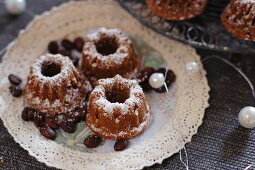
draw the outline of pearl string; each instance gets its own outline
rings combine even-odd
[[[244,169],[245,170],[251,170],[249,169],[254,167],[254,163],[251,164]]]
[[[185,166],[186,170],[189,170],[189,163],[188,154],[185,146],[184,144],[183,150],[184,150],[186,162],[183,161],[182,154],[182,148],[179,152],[179,158],[182,164]]]
[[[227,60],[219,57],[220,56],[213,55],[208,57],[207,57],[201,60],[203,62],[208,61],[206,60],[212,59],[214,58],[219,60],[227,64],[236,70],[246,81],[249,85],[252,92],[252,94],[255,101],[255,92],[254,87],[249,78],[238,68]]]
[[[187,150],[185,146],[185,145],[184,143],[183,149],[180,149],[179,154],[179,158],[181,162],[185,167],[186,170],[189,170],[189,162]],[[179,136],[180,142],[184,142],[181,140],[183,139],[182,134],[179,130],[175,128],[174,123],[171,125],[173,125],[172,128],[176,131],[177,131]],[[164,76],[165,74],[164,79],[166,80],[167,75],[169,67],[166,67],[166,70]],[[166,83],[167,82],[164,82],[164,86],[166,90],[167,93],[169,91],[167,86]],[[185,158],[182,157],[182,150],[184,150]]]

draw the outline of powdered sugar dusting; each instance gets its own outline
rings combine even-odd
[[[129,107],[130,105],[139,104],[143,101],[135,95],[143,93],[143,91],[136,80],[130,80],[123,78],[119,75],[117,75],[113,78],[109,78],[103,79],[98,80],[99,84],[93,91],[92,93],[100,93],[101,95],[101,97],[95,102],[100,105],[104,108],[104,111],[108,114],[112,113],[114,108],[118,108],[121,109],[123,114],[127,114],[129,111]],[[129,89],[130,87],[130,91],[129,98],[123,103],[117,103],[119,102],[112,103],[106,99],[105,92],[105,87],[110,87],[110,88],[118,81],[122,84],[128,85]]]
[[[63,56],[59,54],[55,55],[50,54],[46,54],[39,57],[31,67],[31,72],[37,76],[42,81],[49,81],[53,79],[61,79],[69,75],[68,73],[71,71],[76,70],[76,69],[73,64],[71,60],[67,57]],[[61,72],[55,76],[49,77],[42,75],[42,64],[45,62],[53,62],[60,66]]]
[[[132,127],[134,128],[130,129],[130,132],[121,131],[117,134],[113,134],[111,135],[115,138],[122,136],[128,135],[130,133],[138,132],[142,132],[148,125],[150,121],[151,117],[151,113],[150,112],[146,112],[144,116],[144,121],[137,127]],[[90,128],[95,132],[104,133],[101,128],[98,128],[93,125],[91,125]],[[118,119],[116,119],[116,123],[118,123]],[[148,104],[147,107],[149,107]]]
[[[95,93],[99,94],[100,98],[95,103],[101,106],[102,106],[105,112],[105,113],[110,114],[113,112],[113,109],[118,108],[123,112],[120,113],[125,114],[127,114],[129,111],[129,106],[142,103],[141,98],[137,97],[138,94],[143,94],[143,91],[136,80],[131,80],[123,78],[119,75],[117,75],[113,78],[109,78],[97,80],[99,85],[95,87],[91,94]],[[128,86],[130,90],[129,98],[123,103],[117,103],[119,102],[112,103],[106,99],[105,93],[106,89],[106,87],[112,88],[112,86],[117,82],[119,82]]]
[[[28,82],[25,88],[25,100],[28,104],[38,110],[44,112],[52,112],[52,114],[69,111],[73,109],[79,105],[85,94],[91,87],[90,83],[83,78],[76,69],[70,59],[61,55],[45,54],[47,55],[40,56],[30,68],[30,73],[28,78]],[[54,63],[60,67],[60,72],[53,76],[46,76],[42,74],[42,68],[44,63]]]
[[[87,43],[86,42],[83,50],[83,54],[86,55],[91,56],[92,59],[96,58],[97,59],[105,63],[109,62],[110,63],[114,63],[121,64],[124,60],[127,56],[128,57],[129,48],[131,48],[131,42],[126,35],[119,30],[117,29],[110,29],[102,28],[97,31],[88,35],[87,38],[88,38],[88,42]],[[95,43],[99,41],[102,37],[114,37],[116,40],[119,47],[118,48],[115,53],[105,56],[101,54],[97,51]]]

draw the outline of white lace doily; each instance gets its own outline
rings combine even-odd
[[[138,169],[158,163],[161,163],[165,158],[169,157],[184,147],[184,144],[191,141],[191,137],[196,133],[199,126],[201,124],[205,109],[208,105],[209,91],[206,75],[199,58],[194,49],[189,46],[166,38],[146,28],[133,18],[114,1],[108,0],[89,0],[87,1],[72,1],[36,17],[8,48],[6,53],[0,66],[0,116],[9,132],[19,144],[38,160],[45,163],[49,166],[66,169]],[[86,30],[95,28],[96,27],[104,27],[119,28],[134,37],[139,37],[160,52],[164,59],[166,65],[170,65],[171,69],[173,69],[177,76],[176,87],[178,87],[174,94],[175,104],[171,113],[165,121],[161,128],[149,137],[121,152],[86,152],[68,147],[61,143],[54,141],[47,140],[41,136],[37,128],[30,122],[23,122],[20,116],[23,106],[23,98],[15,98],[10,95],[8,88],[10,84],[7,77],[11,73],[19,75],[23,80],[23,87],[28,73],[29,67],[40,54],[44,53],[49,41],[59,39],[68,36],[84,35]],[[191,61],[195,61],[199,63],[200,72],[194,74],[190,74],[185,71],[185,64]],[[150,102],[163,100],[164,96],[171,95],[171,93],[161,94],[156,95],[163,95],[163,98],[153,97]],[[168,114],[166,109],[163,114]],[[157,107],[152,104],[152,107]],[[156,122],[160,120],[153,120]]]

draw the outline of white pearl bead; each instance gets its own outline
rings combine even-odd
[[[151,87],[156,88],[156,89],[162,87],[164,85],[165,79],[164,75],[161,73],[154,73],[150,76],[149,81],[149,83]]]
[[[246,106],[248,107],[245,107],[240,111],[238,116],[240,124],[244,127],[247,128],[254,128],[255,126],[255,108],[250,106]]]
[[[192,73],[197,72],[198,72],[199,68],[198,64],[196,63],[198,62],[193,61],[186,64],[186,69],[187,71]]]
[[[9,13],[12,14],[16,15],[22,13],[25,9],[26,5],[26,1],[24,0],[5,0],[6,8]]]

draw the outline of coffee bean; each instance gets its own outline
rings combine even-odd
[[[59,51],[59,55],[60,53],[61,55],[70,57],[70,51],[66,50],[67,49],[62,49]]]
[[[21,87],[13,85],[12,84],[9,88],[10,93],[15,97],[20,97],[22,95],[22,91]]]
[[[139,84],[142,88],[144,92],[148,92],[152,90],[153,89],[150,85],[149,82],[142,82],[144,83],[139,83]]]
[[[172,70],[168,70],[166,76],[166,80],[165,81],[167,86],[169,86],[176,80],[176,76]]]
[[[71,50],[74,49],[74,45],[73,42],[68,39],[64,39],[61,41],[61,45],[67,50]]]
[[[57,54],[59,50],[58,43],[55,41],[51,41],[48,45],[48,51],[52,54]]]
[[[122,151],[127,148],[129,143],[128,140],[122,139],[121,140],[117,140],[114,145],[114,150],[117,151]]]
[[[34,115],[34,122],[37,127],[41,127],[44,126],[45,122],[45,114],[42,112],[35,112]]]
[[[98,146],[99,146],[102,141],[102,138],[93,134],[91,135],[90,135],[84,139],[84,145],[88,148],[94,148]]]
[[[168,91],[166,90],[165,86],[163,86],[157,89],[154,89],[155,91],[159,93],[164,93]]]
[[[152,90],[152,88],[149,83],[149,79],[151,75],[155,72],[154,68],[150,67],[145,67],[144,69],[140,71],[137,75],[138,82],[141,87],[142,87],[144,91],[148,91]]]
[[[138,82],[140,83],[141,81],[141,83],[146,82],[150,79],[149,78],[151,75],[152,74],[155,72],[154,68],[150,67],[145,67],[144,69],[140,71],[137,75]]]
[[[48,126],[46,125],[47,126],[40,127],[39,132],[40,130],[40,132],[45,138],[53,140],[56,138],[56,132]]]
[[[78,50],[80,52],[82,52],[85,41],[84,40],[82,37],[78,37],[74,39],[74,45],[77,51]]]
[[[161,73],[162,73],[164,76],[166,72],[166,68],[160,67],[162,68],[157,69],[156,72]]]
[[[22,112],[22,115],[21,116],[24,121],[32,121],[34,116],[34,112],[36,112],[36,110],[32,108],[28,107],[25,107]]]
[[[76,128],[76,124],[73,119],[69,119],[69,118],[65,116],[65,119],[64,117],[63,121],[61,125],[61,128],[66,132],[71,133],[75,132]]]
[[[48,114],[47,113],[45,120],[46,123],[49,127],[53,129],[57,129],[59,126],[56,121],[55,116]]]
[[[11,84],[12,83],[14,85],[19,85],[22,81],[19,77],[13,74],[10,74],[8,77],[8,78]]]

